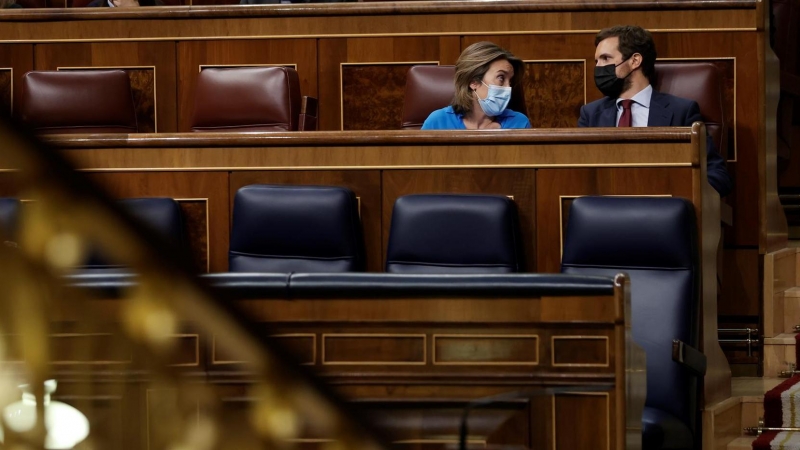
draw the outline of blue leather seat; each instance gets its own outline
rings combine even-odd
[[[521,272],[525,269],[516,205],[506,196],[478,195],[430,194],[426,195],[410,195],[398,198],[394,205],[386,260],[386,271],[391,273],[484,274],[497,274]]]
[[[672,360],[674,338],[696,348],[699,340],[699,251],[697,247],[696,220],[693,205],[687,200],[675,198],[583,197],[575,200],[571,206],[562,259],[562,273],[578,275],[611,275],[621,272],[629,273],[631,280],[632,324],[633,338],[647,353],[647,396],[643,416],[643,446],[644,450],[663,449],[693,449],[700,436],[697,419],[697,379],[682,365]]]
[[[119,200],[120,204],[137,219],[172,243],[178,248],[185,248],[187,244],[185,235],[183,217],[180,207],[177,201],[171,198],[131,198]],[[101,270],[120,268],[120,265],[112,264],[99,255],[93,253],[84,268],[84,272],[96,269]]]
[[[19,200],[15,198],[0,198],[0,236],[4,237],[7,240],[13,241],[16,237],[16,230],[20,204]]]
[[[356,196],[348,189],[340,187],[309,186],[251,185],[238,189],[234,201],[232,227],[229,254],[229,271],[234,272],[327,272],[331,273],[363,271],[365,264],[363,239]]]

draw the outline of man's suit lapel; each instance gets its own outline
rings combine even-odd
[[[599,114],[596,126],[601,127],[616,127],[616,115],[617,111],[616,104],[615,100],[608,98],[602,105],[602,107],[598,113]]]
[[[648,127],[664,127],[672,125],[672,112],[668,109],[669,103],[668,97],[655,90],[652,93],[649,112],[648,123]]]

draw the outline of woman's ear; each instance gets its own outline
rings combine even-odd
[[[469,86],[470,87],[470,91],[474,91],[478,88],[480,87],[481,83],[480,81],[472,81]]]

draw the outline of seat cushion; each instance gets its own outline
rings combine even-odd
[[[386,272],[395,273],[465,274],[470,273],[498,274],[520,272],[524,268],[516,208],[512,200],[504,196],[472,195],[450,195],[432,194],[403,196],[396,201],[393,212],[387,254]]]
[[[321,186],[302,186],[250,185],[239,189],[235,196],[229,256],[229,271],[234,272],[339,272],[360,271],[364,268],[363,240],[359,218],[357,200],[353,192],[346,188]]]
[[[643,435],[643,450],[693,450],[693,445],[692,433],[689,428],[681,421],[674,416],[661,410],[645,406],[642,417]]]

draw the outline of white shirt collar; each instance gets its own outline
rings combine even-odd
[[[647,86],[632,97],[631,100],[638,105],[642,106],[649,109],[650,104],[653,91],[652,85],[648,84]],[[621,108],[620,104],[623,99],[618,98],[616,101],[616,105],[618,109]]]

